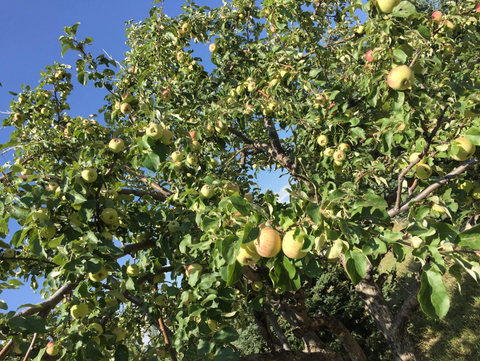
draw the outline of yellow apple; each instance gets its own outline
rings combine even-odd
[[[204,127],[204,132],[207,137],[211,137],[214,133],[215,129],[211,124],[206,124]]]
[[[409,163],[411,163],[418,158],[421,153],[419,152],[415,152],[411,154],[409,158]],[[416,164],[426,164],[427,162],[427,161],[426,157],[424,157]]]
[[[97,179],[97,173],[95,169],[91,168],[86,168],[88,169],[84,169],[81,173],[81,176],[84,181],[88,183],[92,183],[93,182]]]
[[[395,7],[400,4],[401,0],[377,0],[377,5],[380,11],[384,13],[391,13],[394,7]]]
[[[339,149],[335,151],[334,150],[333,157],[334,161],[339,162],[343,162],[346,158],[346,152],[340,149]],[[336,163],[338,164],[336,165],[342,165],[340,164]]]
[[[132,106],[128,103],[122,103],[120,107],[120,111],[124,114],[127,114],[131,113],[132,109]]]
[[[457,151],[455,154],[451,149],[450,154],[451,158],[458,161],[465,161],[471,157],[475,152],[476,150],[476,146],[474,145],[465,138],[461,137],[456,139],[453,141],[456,145],[457,147]]]
[[[45,208],[40,208],[34,212],[33,215],[33,219],[41,222],[45,222],[49,217],[48,216],[48,210]]]
[[[387,77],[387,83],[392,89],[397,90],[405,90],[411,87],[415,80],[415,76],[413,71],[406,65],[398,66],[391,70]]]
[[[88,313],[89,312],[89,308],[87,304],[82,304],[84,303],[76,305],[75,305],[71,307],[70,313],[73,318],[77,319],[81,319],[85,317]]]
[[[422,180],[428,179],[432,174],[432,170],[430,166],[427,164],[418,164],[416,167],[416,177]]]
[[[118,153],[122,151],[124,149],[125,145],[124,141],[122,139],[118,138],[113,138],[115,139],[110,140],[108,147],[114,153]]]
[[[94,330],[96,333],[97,337],[103,334],[103,330],[102,326],[98,323],[92,323],[89,327],[89,329]]]
[[[480,198],[480,185],[476,185],[472,190],[471,193],[471,197],[476,200],[479,200]]]
[[[112,225],[118,222],[118,215],[116,210],[112,208],[106,208],[101,212],[100,217],[102,220],[102,221],[108,225]]]
[[[138,276],[140,271],[138,266],[135,264],[131,264],[133,265],[129,265],[126,270],[127,275],[134,277]]]
[[[261,281],[254,281],[251,286],[253,291],[258,292],[262,290],[263,288],[263,282]]]
[[[275,257],[280,251],[282,247],[281,239],[279,233],[274,229],[270,227],[266,227],[261,229],[260,233],[255,243],[256,250],[259,255],[266,258]]]
[[[227,196],[231,196],[237,193],[238,195],[239,191],[239,186],[236,184],[232,183],[228,183],[224,185],[224,189]]]
[[[207,184],[206,184],[201,188],[200,193],[202,196],[203,197],[208,199],[212,198],[215,193],[214,188],[211,186]]]
[[[55,341],[51,340],[53,341],[48,342],[47,346],[46,347],[46,353],[50,356],[54,356],[58,354],[58,349],[56,345]]]
[[[248,202],[253,202],[253,195],[250,193],[246,193],[245,192],[244,197]]]
[[[458,186],[458,189],[465,191],[468,194],[472,190],[474,185],[471,181],[467,180],[466,180]]]
[[[193,264],[188,265],[185,270],[186,277],[188,278],[193,273],[199,273],[199,274],[203,271],[203,267],[202,265],[197,263],[193,263]]]
[[[317,144],[323,147],[327,146],[328,144],[328,137],[325,135],[322,134],[318,136],[317,140]]]
[[[91,272],[90,271],[89,276],[90,280],[94,281],[95,282],[100,282],[104,280],[108,275],[108,272],[104,266],[102,265],[101,269],[98,271],[93,273]]]
[[[172,160],[176,162],[181,162],[183,159],[183,153],[181,151],[177,150],[178,151],[174,151],[171,155]]]
[[[163,144],[168,145],[170,145],[174,140],[174,133],[167,129],[164,129],[161,136],[160,140]]]
[[[116,327],[112,332],[115,336],[116,334],[116,342],[118,342],[122,341],[125,337],[126,333],[124,329],[120,327]]]
[[[250,243],[245,243],[240,246],[240,251],[236,258],[239,263],[243,265],[248,265],[257,263],[260,259],[260,255],[257,253],[254,242],[248,242]]]
[[[282,241],[282,249],[284,254],[288,257],[292,259],[300,259],[306,256],[307,252],[301,251],[304,243],[305,234],[301,231],[295,238],[295,229],[289,230],[291,231],[286,232]]]
[[[161,138],[163,133],[163,129],[161,125],[154,123],[150,123],[145,130],[146,135],[150,137],[155,140],[157,140]]]

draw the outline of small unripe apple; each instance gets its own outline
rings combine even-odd
[[[433,22],[437,24],[439,24],[442,20],[443,14],[442,12],[437,10],[438,11],[434,11],[431,16]]]
[[[248,202],[253,202],[253,195],[250,193],[246,193],[245,192],[244,197]]]
[[[178,221],[174,220],[175,221],[170,221],[167,226],[168,230],[173,233],[178,231],[178,230],[180,227],[180,225]]]
[[[183,154],[182,152],[177,150],[178,151],[174,151],[171,155],[172,160],[176,162],[181,162],[183,159]]]
[[[96,333],[97,337],[103,334],[103,327],[98,323],[92,323],[89,327],[89,329],[94,330]]]
[[[479,200],[480,198],[480,185],[476,185],[472,190],[471,193],[471,197],[476,200]]]
[[[209,46],[210,53],[211,51],[212,53],[216,51],[216,47],[217,47],[215,43],[211,43]]]
[[[164,129],[161,136],[160,140],[163,144],[168,145],[170,145],[174,140],[174,133],[167,129]]]
[[[319,135],[317,139],[317,144],[323,147],[327,146],[328,144],[328,138],[327,136],[322,134],[323,135]]]
[[[346,158],[346,152],[340,149],[339,149],[334,152],[333,157],[334,161],[339,162],[343,162]]]
[[[275,257],[280,251],[282,247],[281,239],[279,234],[274,228],[266,227],[261,230],[259,235],[255,243],[257,253],[261,256],[266,258]]]
[[[419,152],[415,152],[411,154],[409,158],[409,163],[411,163],[417,159],[421,153]],[[416,164],[426,164],[427,162],[427,161],[426,157],[424,157]]]
[[[97,178],[97,173],[95,169],[91,168],[87,168],[81,172],[81,176],[84,181],[88,183],[90,183],[94,182]]]
[[[258,292],[262,290],[263,288],[263,282],[261,281],[254,281],[251,285],[253,291]]]
[[[106,225],[111,225],[117,222],[118,220],[118,215],[116,210],[112,208],[105,208],[101,213],[100,217],[104,223],[108,224]]]
[[[189,131],[189,134],[192,141],[198,141],[199,137],[197,131],[193,130],[195,131]]]
[[[307,252],[301,251],[304,243],[305,234],[302,232],[295,238],[295,228],[285,233],[282,243],[282,250],[286,256],[292,259],[300,259],[306,256]]]
[[[204,198],[210,199],[215,193],[214,188],[211,186],[207,184],[206,184],[201,188],[200,193]]]
[[[367,51],[367,52],[365,56],[367,61],[368,62],[373,62],[374,58],[373,56],[373,52],[374,51],[371,50]]]
[[[415,76],[413,71],[406,65],[398,66],[391,70],[387,77],[387,83],[392,89],[397,90],[405,90],[412,86],[415,80]]]
[[[476,146],[474,145],[465,138],[463,137],[459,137],[461,138],[458,138],[453,141],[457,147],[457,152],[453,154],[453,151],[450,151],[450,155],[452,159],[459,161],[465,161],[471,157],[475,152],[476,150]]]
[[[351,148],[349,144],[345,143],[340,143],[338,147],[341,150],[348,154],[349,153],[351,152]]]
[[[54,356],[58,354],[58,349],[56,345],[55,341],[51,340],[53,341],[48,342],[47,346],[46,347],[46,353],[50,356]]]
[[[116,327],[112,332],[115,336],[116,334],[116,342],[118,342],[122,341],[125,337],[126,333],[124,329],[120,327]]]
[[[244,112],[247,115],[253,115],[255,111],[254,106],[250,104],[247,104],[246,108]]]
[[[249,265],[257,263],[260,259],[261,258],[259,254],[257,253],[254,242],[251,242],[247,243],[243,243],[240,247],[240,251],[236,258],[239,263],[243,265]]]
[[[228,130],[228,126],[220,121],[217,121],[216,125],[215,126],[215,131],[219,132],[217,133],[225,134]]]
[[[162,307],[166,305],[166,297],[163,295],[158,295],[155,299],[155,304]]]
[[[471,181],[467,180],[466,180],[458,186],[458,189],[465,191],[468,194],[472,190],[474,185]]]
[[[109,145],[108,145],[110,150],[114,153],[118,153],[122,151],[124,149],[125,145],[124,141],[122,139],[118,138],[112,138],[114,139],[110,140]]]
[[[191,272],[196,272],[200,273],[203,271],[203,267],[202,265],[197,263],[193,263],[193,264],[188,265],[185,270],[186,277],[188,278],[193,273]]]
[[[98,271],[93,273],[89,273],[89,279],[95,282],[100,282],[104,280],[108,276],[108,272],[104,266],[102,266],[102,268]]]
[[[134,277],[138,276],[139,272],[140,272],[139,267],[135,264],[131,264],[133,265],[129,265],[126,270],[127,275]]]
[[[188,154],[186,158],[186,162],[190,165],[192,166],[196,166],[198,163],[198,157],[194,154]]]
[[[432,170],[430,166],[427,164],[418,164],[416,167],[416,174],[417,178],[424,180],[429,178],[432,174]]]
[[[56,233],[56,227],[52,225],[53,226],[48,226],[41,229],[39,233],[40,237],[46,239],[50,239],[54,237]]]
[[[211,124],[206,124],[204,127],[204,132],[207,137],[211,137],[214,133],[215,129]]]
[[[165,281],[165,273],[158,273],[160,274],[155,274],[155,275],[153,279],[153,283],[161,283]]]
[[[400,1],[402,0],[377,0],[377,5],[380,11],[384,13],[391,13],[394,7],[395,7],[400,4]]]
[[[59,186],[57,182],[51,181],[53,182],[49,182],[46,188],[48,192],[49,191],[55,192],[56,190]]]
[[[70,313],[73,318],[77,319],[81,319],[83,318],[88,314],[89,310],[88,305],[83,303],[81,304],[75,305],[71,307]]]
[[[193,141],[192,142],[191,147],[192,151],[196,152],[200,152],[201,150],[201,143],[199,141],[195,140]]]
[[[239,193],[239,186],[236,184],[232,183],[228,183],[224,185],[224,189],[227,196],[231,196],[235,194],[235,193]]]
[[[132,106],[128,103],[122,103],[120,107],[120,111],[124,114],[127,114],[131,113],[132,109]]]
[[[48,211],[47,209],[42,207],[43,208],[40,208],[33,213],[33,219],[41,222],[45,222],[49,217],[48,216]]]
[[[13,121],[19,121],[23,120],[23,116],[22,114],[17,112],[18,113],[14,113],[13,119],[15,120]]]
[[[328,157],[334,156],[333,155],[335,151],[333,148],[327,148],[326,150],[325,148],[324,155]]]
[[[445,26],[450,30],[454,30],[456,26],[452,21],[448,20],[445,21]]]
[[[338,239],[333,242],[332,248],[331,246],[327,251],[325,255],[329,260],[336,260],[344,250],[345,246],[344,241]]]
[[[161,138],[163,133],[163,129],[161,126],[161,125],[154,123],[150,123],[147,127],[145,131],[146,135],[151,137],[152,139],[157,140]]]
[[[15,250],[13,249],[5,249],[4,252],[4,257],[7,258],[13,258],[15,255]]]

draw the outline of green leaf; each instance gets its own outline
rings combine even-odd
[[[460,246],[467,246],[475,249],[479,249],[480,247],[480,224],[463,232],[458,235],[460,242],[457,244]]]
[[[160,158],[156,153],[152,152],[148,152],[150,153],[146,154],[143,160],[142,165],[146,168],[150,170],[155,172],[159,170],[160,160]]]
[[[346,260],[346,269],[354,285],[358,284],[363,278],[365,276],[367,267],[367,260],[364,254],[360,252],[351,250],[346,252],[345,256]]]
[[[224,328],[217,330],[213,336],[213,341],[216,343],[228,343],[233,342],[237,340],[239,336],[238,332],[234,329],[230,327],[224,327]]]
[[[394,8],[391,15],[394,17],[407,17],[412,15],[416,13],[416,9],[414,5],[411,3],[407,1],[401,1],[399,5],[395,7]]]
[[[215,361],[235,361],[239,360],[240,354],[236,351],[235,351],[231,348],[225,348],[215,355],[214,360]]]
[[[115,361],[128,361],[129,357],[129,353],[128,348],[124,345],[118,345],[116,346],[115,355]]]
[[[99,346],[95,341],[89,340],[86,345],[85,352],[85,356],[86,356],[93,361],[94,361],[98,360],[100,352]]]
[[[465,134],[465,138],[473,144],[477,146],[480,146],[480,128],[476,127],[471,127],[473,128],[468,129]]]
[[[403,262],[405,258],[406,253],[403,245],[398,243],[394,243],[392,247],[393,252],[397,262]]]
[[[309,203],[306,208],[305,211],[306,213],[315,224],[319,224],[321,219],[320,214],[320,208],[322,208],[318,205],[313,203]]]
[[[243,216],[248,216],[249,212],[249,211],[247,207],[247,202],[244,198],[237,196],[232,196],[228,198],[230,199],[229,200],[237,211]]]
[[[0,301],[0,309],[4,310],[8,310],[8,307],[5,301],[1,300]]]
[[[430,29],[428,27],[421,25],[419,25],[417,29],[421,35],[423,37],[428,40],[431,36]]]
[[[395,49],[392,54],[395,60],[399,63],[403,64],[406,62],[407,58],[407,56],[403,50],[399,49]]]
[[[241,280],[243,274],[242,271],[242,267],[240,263],[236,262],[233,262],[235,263],[229,265],[228,268],[227,283],[227,287],[237,283],[237,282]]]
[[[423,312],[433,319],[439,319],[446,315],[450,306],[450,302],[447,291],[443,282],[441,274],[431,268],[423,271],[421,278],[421,288],[418,294],[418,299]]]

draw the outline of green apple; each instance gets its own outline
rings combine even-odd
[[[217,133],[225,134],[228,130],[228,126],[220,121],[220,120],[216,123],[215,127],[215,131],[219,132]]]
[[[193,263],[193,264],[188,265],[185,270],[186,277],[189,278],[192,273],[199,273],[199,274],[203,271],[203,267],[202,265],[197,263]]]
[[[480,198],[480,185],[474,185],[476,186],[472,189],[471,193],[471,197],[476,200],[479,200]]]
[[[211,124],[206,124],[204,127],[204,132],[207,137],[209,137],[213,136],[215,129]]]
[[[127,275],[134,277],[138,276],[139,272],[140,272],[139,267],[135,264],[131,264],[133,265],[129,265],[126,270]]]
[[[165,359],[167,355],[167,353],[165,349],[164,348],[160,348],[156,350],[157,355],[159,359]]]
[[[456,145],[457,149],[455,153],[454,153],[452,149],[450,151],[450,155],[452,159],[459,161],[465,161],[469,159],[475,152],[476,150],[476,146],[474,145],[464,137],[461,137],[456,139],[452,142]]]
[[[193,140],[191,146],[192,151],[196,152],[200,152],[201,150],[201,143],[199,141],[195,140]]]
[[[100,217],[104,223],[105,223],[108,225],[112,225],[118,222],[118,216],[117,211],[113,208],[105,208],[101,213]]]
[[[168,230],[172,233],[177,232],[180,227],[180,225],[178,221],[174,220],[175,221],[170,221],[167,226]]]
[[[120,110],[122,114],[127,114],[131,113],[132,109],[132,106],[128,103],[122,103],[120,107]]]
[[[249,193],[246,193],[245,192],[244,197],[247,201],[251,203],[252,201],[253,203],[253,194]]]
[[[405,90],[411,87],[415,80],[415,76],[413,71],[406,65],[398,66],[391,70],[387,77],[387,83],[392,89],[397,90]]]
[[[466,180],[458,186],[458,189],[465,191],[468,194],[472,190],[474,185],[471,181],[467,180]]]
[[[41,229],[40,230],[39,234],[41,238],[48,239],[50,239],[54,237],[56,233],[56,227],[52,225],[53,226],[48,226]]]
[[[198,157],[194,154],[188,154],[186,158],[186,162],[190,165],[192,166],[196,166],[198,163]]]
[[[7,258],[14,258],[15,254],[15,250],[13,249],[5,249],[4,252],[4,257]]]
[[[377,5],[380,11],[384,13],[391,13],[394,7],[395,7],[400,4],[401,0],[377,0]]]
[[[47,188],[46,186],[47,191],[50,191],[55,192],[56,190],[59,186],[57,182],[52,181],[48,183]]]
[[[417,178],[424,180],[429,178],[432,174],[432,170],[430,166],[427,164],[418,164],[416,167],[416,174]]]
[[[327,148],[326,150],[325,148],[324,155],[328,157],[334,156],[333,155],[335,151],[333,148]]]
[[[333,157],[334,161],[337,162],[343,162],[346,158],[346,152],[340,149],[339,149],[335,151],[334,150]],[[336,165],[342,165],[340,164],[336,163],[338,164]]]
[[[174,140],[174,134],[170,130],[164,129],[161,136],[160,140],[163,144],[168,145],[172,144]]]
[[[161,125],[154,123],[150,123],[145,130],[146,135],[152,138],[152,139],[157,140],[161,138],[163,134],[163,129]]]
[[[441,246],[445,252],[453,252],[456,245],[454,243],[446,241],[441,241],[440,246],[441,244]]]
[[[321,146],[322,147],[324,147],[328,145],[328,137],[326,135],[322,134],[318,136],[317,140],[317,144]]]
[[[101,236],[110,241],[113,241],[113,237],[112,233],[111,233],[107,231],[104,231],[100,233]]]
[[[266,227],[261,229],[260,233],[255,243],[256,250],[259,255],[263,257],[269,258],[274,257],[279,253],[282,247],[281,239],[279,233],[274,229],[270,227]]]
[[[162,307],[166,305],[166,297],[163,295],[158,295],[155,299],[155,304]]]
[[[114,153],[118,153],[122,151],[124,149],[125,145],[124,141],[122,139],[118,138],[111,139],[108,145],[109,149]]]
[[[411,154],[409,158],[409,163],[411,163],[417,159],[420,155],[421,153],[419,152],[415,152]],[[416,164],[426,164],[427,162],[427,161],[426,157],[424,157]]]
[[[44,222],[49,218],[48,215],[48,211],[47,209],[42,207],[35,211],[34,211],[33,215],[33,219],[37,221]]]
[[[89,326],[89,330],[90,329],[96,332],[97,337],[103,334],[103,327],[98,323],[93,323]]]
[[[178,151],[174,151],[171,155],[172,160],[176,162],[181,162],[183,159],[183,153],[181,151],[177,150]]]
[[[113,307],[117,305],[118,303],[118,301],[116,297],[112,296],[106,296],[105,299],[106,307]]]
[[[231,196],[237,193],[239,193],[239,186],[236,184],[232,183],[228,183],[224,185],[224,189],[227,196]]]
[[[253,291],[258,292],[262,290],[263,288],[263,282],[261,281],[254,281],[251,285]]]
[[[254,242],[249,242],[247,243],[243,243],[240,247],[240,251],[236,258],[239,263],[243,265],[249,265],[257,263],[260,259],[261,258],[259,254],[257,253],[256,248]]]
[[[108,275],[108,272],[104,266],[102,265],[101,269],[98,271],[93,273],[91,272],[90,271],[89,276],[90,280],[94,281],[95,282],[100,282],[104,280]]]
[[[300,259],[306,256],[307,252],[301,251],[303,247],[305,235],[302,231],[295,238],[295,229],[289,230],[291,231],[286,232],[282,241],[282,250],[286,256],[292,259]]]
[[[81,176],[84,181],[88,183],[93,183],[97,178],[97,173],[95,169],[91,168],[86,168],[88,169],[85,169],[81,172]]]
[[[336,260],[344,250],[345,245],[344,244],[342,240],[338,239],[334,241],[332,246],[326,251],[325,255],[328,260]]]
[[[126,334],[126,333],[124,329],[120,327],[116,327],[112,332],[115,336],[116,334],[116,342],[120,342],[121,341],[125,338]]]
[[[143,242],[147,239],[147,235],[145,233],[141,233],[136,236],[135,241],[137,243]]]
[[[203,197],[208,199],[212,198],[215,193],[214,188],[211,186],[207,184],[206,184],[201,188],[200,193]]]
[[[349,144],[345,143],[340,143],[338,147],[341,150],[348,154],[349,153],[351,152],[351,148]]]
[[[58,354],[58,348],[56,345],[55,341],[51,340],[53,341],[48,342],[48,343],[46,347],[46,353],[50,356],[54,356]]]
[[[81,319],[85,317],[89,312],[89,308],[87,304],[82,304],[75,305],[71,307],[70,313],[73,318],[77,319]]]

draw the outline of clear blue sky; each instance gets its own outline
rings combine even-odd
[[[101,1],[86,0],[78,1],[63,1],[57,0],[36,1],[1,0],[0,16],[0,50],[2,55],[0,70],[0,123],[5,117],[5,113],[9,111],[9,104],[14,97],[7,91],[20,92],[22,83],[34,87],[38,85],[40,71],[56,61],[74,66],[78,54],[69,51],[62,60],[61,55],[61,47],[58,39],[63,33],[63,28],[81,22],[77,36],[81,40],[88,36],[94,39],[94,44],[86,49],[94,55],[99,55],[105,51],[118,61],[123,60],[123,55],[128,49],[125,43],[125,21],[132,19],[139,21],[147,17],[152,5],[150,1],[140,0],[133,1],[129,0]],[[105,90],[95,88],[91,85],[84,87],[72,81],[75,87],[69,99],[71,109],[69,113],[73,116],[87,116],[91,114],[98,114],[97,110],[103,105]],[[7,302],[10,310],[15,310],[20,305],[26,303],[35,303],[41,300],[38,294],[34,295],[28,286],[17,290],[5,290],[0,294],[0,298]],[[281,179],[266,172],[259,179],[259,184],[264,190],[268,188],[277,192],[288,183],[285,176]],[[179,14],[183,1],[166,0],[163,13],[173,18]],[[221,5],[222,0],[196,0],[197,4],[213,7]],[[8,141],[11,130],[7,128],[0,128],[0,145]],[[211,57],[206,47],[197,54],[206,61]],[[12,158],[8,156],[0,156],[0,165]],[[16,231],[11,227],[11,235]]]

